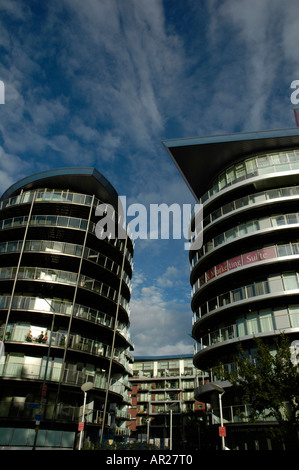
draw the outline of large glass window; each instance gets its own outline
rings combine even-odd
[[[241,180],[241,179],[245,178],[246,174],[245,164],[243,162],[238,164],[235,167],[236,180]]]
[[[257,312],[255,312],[247,316],[246,325],[248,334],[255,334],[259,332],[258,317],[258,316]]]
[[[256,159],[254,158],[252,158],[245,161],[246,170],[247,174],[255,174],[255,173],[257,169]]]
[[[272,311],[270,310],[261,310],[259,314],[261,329],[262,332],[265,332],[274,330],[274,325]]]
[[[292,305],[294,306],[290,306],[289,309],[290,316],[291,326],[292,327],[296,328],[299,327],[299,305]]]
[[[227,170],[226,174],[227,180],[227,184],[230,185],[235,179],[235,167],[233,167],[235,166],[231,167]]]
[[[242,318],[238,318],[236,322],[237,332],[237,336],[240,337],[245,336],[246,334],[246,324],[245,319],[243,316]]]
[[[257,158],[257,164],[258,168],[270,167],[269,166],[271,165],[271,161],[270,157],[266,155],[267,156],[262,156]]]
[[[283,279],[285,290],[293,290],[298,288],[298,281],[297,274],[295,273],[285,273],[287,274],[283,274]]]

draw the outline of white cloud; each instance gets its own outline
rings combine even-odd
[[[148,283],[143,273],[140,277],[137,273],[137,281],[138,287],[134,291],[130,306],[131,310],[131,337],[135,347],[134,355],[155,355],[160,354],[164,351],[167,354],[192,354],[193,341],[190,337],[191,329],[191,316],[189,303],[179,302],[174,298],[171,300],[167,300],[163,289],[158,285]],[[177,276],[177,269],[170,268],[165,274],[169,275],[172,273]]]
[[[30,171],[31,166],[19,157],[11,154],[6,153],[4,149],[0,145],[0,195],[10,186],[23,177]]]
[[[180,271],[177,267],[173,266],[168,266],[165,272],[162,276],[157,279],[157,282],[158,286],[163,287],[172,287],[176,284],[181,280],[180,277],[181,272]]]

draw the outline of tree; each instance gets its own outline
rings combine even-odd
[[[230,381],[233,386],[234,392],[240,396],[245,403],[250,404],[250,414],[249,418],[253,421],[260,419],[264,420],[271,417],[276,420],[279,426],[270,428],[272,438],[278,438],[284,442],[286,448],[298,449],[299,445],[297,429],[299,422],[299,371],[297,363],[292,360],[292,356],[289,339],[283,333],[275,342],[275,352],[271,351],[269,345],[260,338],[255,339],[257,351],[254,362],[248,358],[240,343],[237,348],[236,365],[237,373],[225,373],[223,367],[220,367],[222,378]]]

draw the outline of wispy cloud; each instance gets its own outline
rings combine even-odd
[[[214,0],[177,2],[157,0],[53,0],[49,2],[33,2],[2,0],[0,5],[1,51],[0,77],[5,83],[5,105],[0,105],[0,190],[4,191],[9,185],[25,175],[47,168],[72,165],[93,165],[108,178],[121,195],[127,195],[129,203],[184,203],[193,202],[191,194],[161,144],[162,139],[294,126],[290,98],[290,82],[299,78],[297,45],[299,38],[299,5],[297,0],[251,0]],[[132,320],[136,333],[137,353],[163,351],[183,352],[191,343],[187,334],[191,329],[191,313],[189,303],[189,280],[187,253],[174,242],[146,240],[136,242],[135,266],[138,280],[132,302]],[[143,277],[137,275],[142,269]]]

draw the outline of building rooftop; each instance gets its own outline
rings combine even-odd
[[[197,201],[208,190],[212,179],[223,169],[227,167],[233,162],[244,159],[244,157],[254,154],[260,154],[265,152],[274,151],[278,149],[287,150],[295,146],[299,146],[299,128],[294,129],[274,130],[255,132],[224,135],[218,135],[206,137],[199,137],[169,140],[164,140],[163,144],[185,181]]]
[[[148,360],[153,361],[163,360],[178,359],[189,358],[193,358],[193,355],[191,354],[183,354],[179,355],[161,356],[134,356],[134,360],[137,361],[144,361]]]
[[[47,170],[26,177],[13,184],[3,194],[0,200],[3,200],[13,196],[19,193],[21,188],[25,190],[37,189],[42,187],[51,189],[68,189],[72,191],[91,195],[94,194],[99,199],[104,202],[108,202],[112,204],[117,204],[118,194],[106,178],[98,171],[94,168],[78,167],[72,167],[70,168],[64,168]]]

